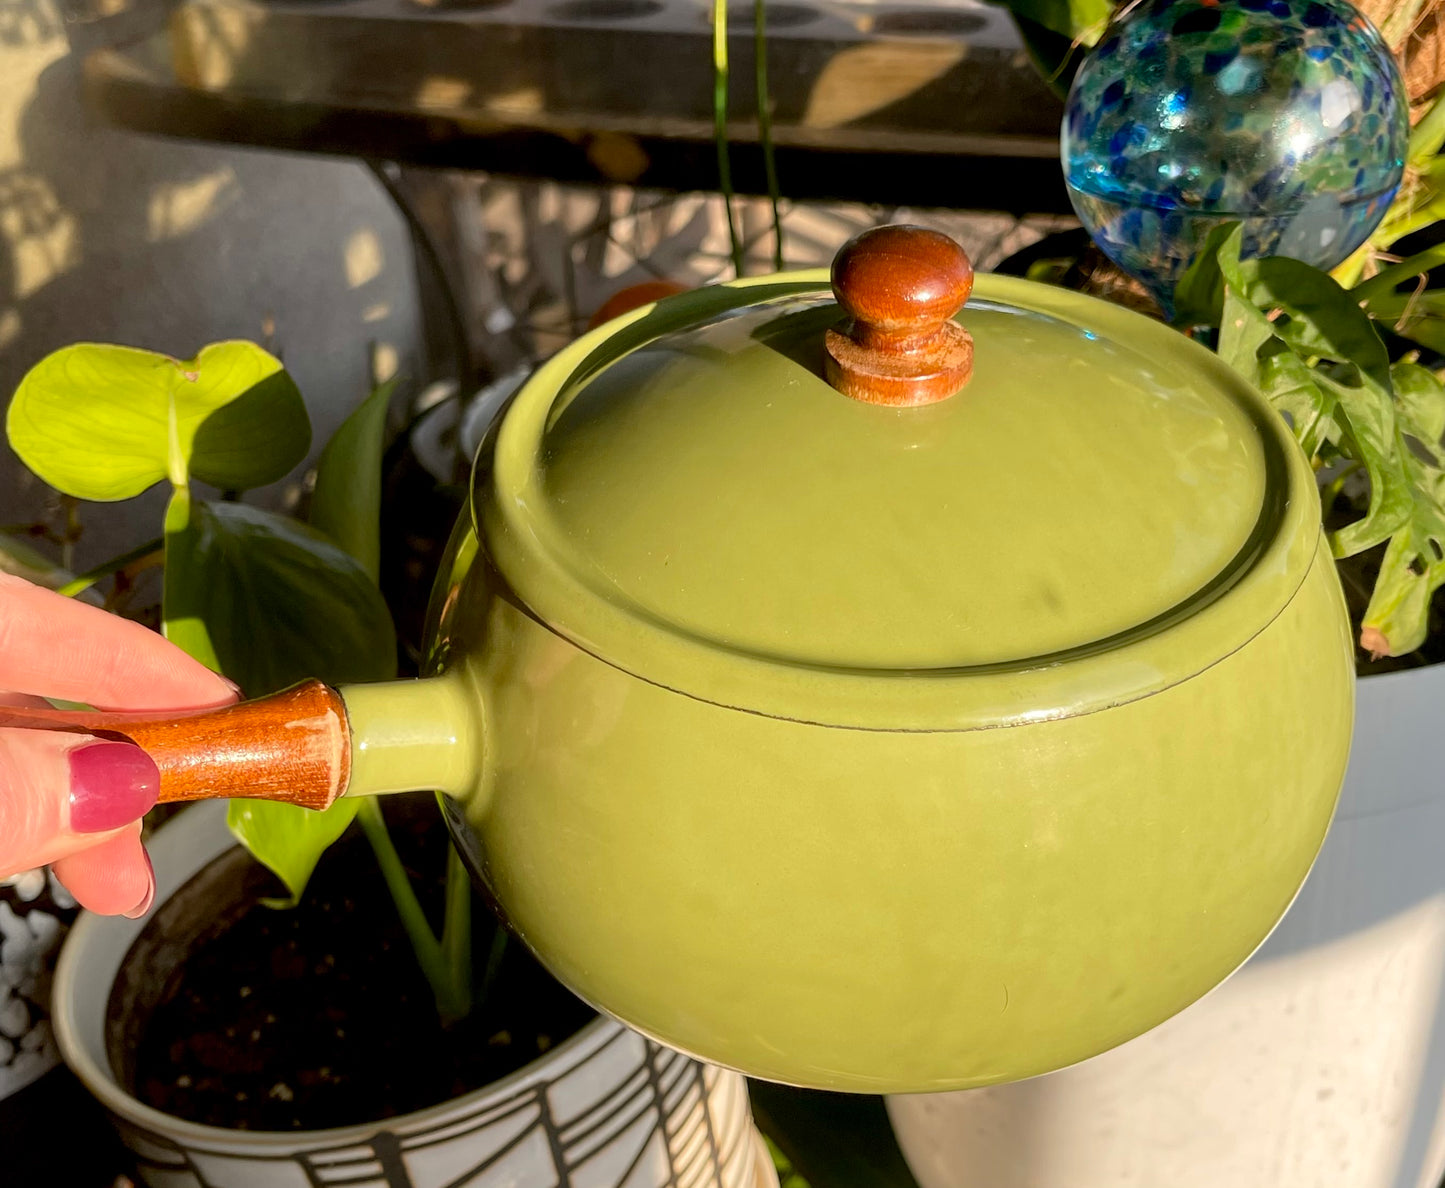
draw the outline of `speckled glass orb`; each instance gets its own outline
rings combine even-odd
[[[1241,220],[1247,255],[1286,255],[1323,268],[1333,267],[1361,245],[1383,216],[1402,178],[1409,123],[1403,85],[1391,55],[1376,30],[1345,0],[1143,0],[1107,33],[1083,64],[1069,94],[1061,138],[1066,181],[1075,210],[1099,247],[1118,265],[1147,284],[1168,308],[1175,284],[1215,226]]]

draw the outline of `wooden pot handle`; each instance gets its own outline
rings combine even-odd
[[[314,679],[263,698],[218,709],[159,714],[146,712],[118,713],[0,707],[0,726],[61,730],[129,740],[146,750],[161,771],[159,801],[176,802],[216,798],[244,798],[280,801],[319,810],[329,807],[346,789],[350,777],[351,739],[345,707],[339,692]]]
[[[826,332],[825,372],[830,384],[845,395],[870,403],[905,406],[933,403],[954,395],[971,378],[974,341],[953,319],[971,294],[974,273],[969,257],[957,243],[944,234],[917,226],[891,225],[865,231],[845,244],[833,261],[831,277],[835,297],[851,318],[843,328]]]

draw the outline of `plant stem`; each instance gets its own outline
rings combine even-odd
[[[78,596],[101,580],[142,560],[150,561],[153,556],[158,565],[163,558],[163,538],[157,537],[130,550],[75,578],[70,582],[59,588],[58,592],[67,597]]]
[[[1369,263],[1406,235],[1435,223],[1442,212],[1435,209],[1439,196],[1435,185],[1437,155],[1445,141],[1445,95],[1433,101],[1430,109],[1410,132],[1406,154],[1406,169],[1404,181],[1381,221],[1364,244],[1330,273],[1344,288],[1351,289],[1359,284]]]
[[[444,915],[441,947],[451,985],[456,989],[459,1003],[463,1005],[462,1015],[468,1013],[479,1001],[472,994],[472,936],[471,887],[469,875],[454,845],[448,845]],[[482,997],[487,989],[484,981]]]
[[[1417,208],[1416,201],[1419,195],[1412,189],[1408,194],[1404,188],[1394,201],[1378,227],[1365,243],[1343,262],[1332,269],[1330,274],[1344,289],[1354,289],[1361,283],[1367,265],[1377,257],[1384,254],[1399,240],[1436,222],[1441,212],[1435,209],[1436,196],[1431,195],[1422,207]]]
[[[1421,18],[1427,0],[1396,0],[1390,11],[1383,16],[1380,23],[1379,32],[1393,53],[1398,46],[1403,49],[1406,39],[1410,37]],[[1400,66],[1403,74],[1404,66],[1403,60]]]
[[[733,189],[727,133],[728,87],[729,72],[727,42],[727,0],[714,0],[713,13],[714,97],[714,131],[719,173],[719,186],[723,199],[727,220],[733,266],[737,277],[743,276],[743,256],[742,245],[733,210]]]
[[[79,517],[79,501],[71,496],[61,495],[61,504],[65,514],[66,522],[61,541],[61,568],[70,571],[74,569],[74,546],[83,533]]]
[[[1348,290],[1355,288],[1361,282],[1367,263],[1373,259],[1376,252],[1383,249],[1372,236],[1343,261],[1330,270],[1330,275],[1344,288]]]
[[[487,963],[483,975],[482,983],[476,994],[475,1005],[480,1005],[485,1002],[497,978],[508,944],[508,933],[501,923],[496,923],[488,953]]]
[[[431,929],[387,830],[379,801],[369,797],[361,800],[357,813],[422,971],[433,991],[443,1026],[447,1026],[466,1016],[470,1006],[465,990],[456,985],[442,948]]]
[[[1428,113],[1420,119],[1409,135],[1407,154],[1408,165],[1417,169],[1423,167],[1440,149],[1445,142],[1445,102],[1442,96],[1434,101]]]
[[[773,266],[775,271],[783,271],[783,233],[780,215],[780,189],[777,175],[771,123],[771,98],[768,80],[765,0],[754,0],[755,73],[757,118],[767,188],[770,202],[774,234]]]
[[[1327,513],[1341,492],[1346,481],[1350,476],[1361,469],[1361,463],[1352,460],[1320,493],[1322,509]]]
[[[1440,212],[1436,210],[1432,201],[1419,208],[1413,208],[1397,219],[1388,218],[1382,225],[1384,232],[1380,246],[1381,250],[1389,248],[1397,241],[1412,233],[1430,226],[1437,222]]]
[[[1362,303],[1392,292],[1397,285],[1445,263],[1445,243],[1425,250],[1400,262],[1387,267],[1370,279],[1359,284],[1351,290],[1351,296]]]

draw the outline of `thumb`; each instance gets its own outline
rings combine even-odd
[[[0,728],[0,877],[54,862],[105,843],[135,823],[156,803],[160,782],[159,770],[148,755],[133,744],[56,731]]]

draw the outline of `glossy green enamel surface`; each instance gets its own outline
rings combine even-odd
[[[948,668],[1025,660],[1104,640],[1165,613],[1213,579],[1239,553],[1259,517],[1264,485],[1263,449],[1247,411],[1197,373],[1043,314],[972,302],[966,320],[976,342],[974,376],[960,396],[927,407],[896,409],[842,398],[816,373],[823,331],[839,317],[830,294],[776,302],[640,348],[581,385],[541,435],[533,520],[570,570],[592,573],[608,593],[679,632],[786,661],[861,668]]]
[[[664,302],[564,350],[525,387],[478,457],[471,522],[459,526],[433,605],[433,663],[447,690],[380,693],[367,705],[355,763],[374,791],[408,779],[408,733],[387,723],[389,698],[403,717],[445,719],[413,734],[463,739],[482,756],[445,805],[466,858],[529,946],[579,995],[666,1043],[757,1076],[842,1090],[893,1092],[983,1085],[1061,1067],[1135,1036],[1201,996],[1247,957],[1290,903],[1321,844],[1345,769],[1352,713],[1353,652],[1339,583],[1321,541],[1314,478],[1274,413],[1207,351],[1134,314],[1060,291],[985,276],[962,320],[975,331],[980,371],[969,389],[942,408],[894,412],[856,406],[817,384],[811,344],[828,318],[819,275],[732,285]],[[416,772],[461,771],[414,747]]]
[[[475,711],[476,695],[463,670],[458,669],[436,678],[344,686],[342,693],[352,740],[352,772],[344,795],[365,796],[420,789],[439,790],[458,796],[470,792],[481,764],[480,717]]]
[[[1317,514],[1312,477],[1274,413],[1216,357],[1169,329],[1097,300],[1004,278],[982,277],[961,318],[975,338],[975,376],[957,397],[922,409],[886,409],[841,398],[819,376],[823,331],[839,318],[820,274],[719,288],[639,314],[625,330],[590,336],[562,353],[523,390],[495,441],[495,465],[478,469],[474,512],[498,566],[529,607],[575,642],[640,676],[709,700],[801,720],[892,729],[942,729],[1078,712],[1139,697],[1189,677],[1244,643],[1289,601],[1308,568]]]
[[[450,805],[460,843],[519,933],[555,974],[581,996],[639,1029],[707,1060],[789,1083],[853,1091],[935,1091],[1014,1079],[1070,1064],[1128,1039],[1183,1008],[1236,968],[1276,923],[1308,871],[1332,813],[1347,757],[1354,691],[1351,643],[1333,564],[1324,550],[1287,609],[1245,646],[1192,679],[1110,710],[996,729],[914,733],[821,727],[718,706],[647,683],[582,651],[520,609],[484,562],[448,598],[438,646],[476,685],[485,715],[486,761],[470,796]]]

